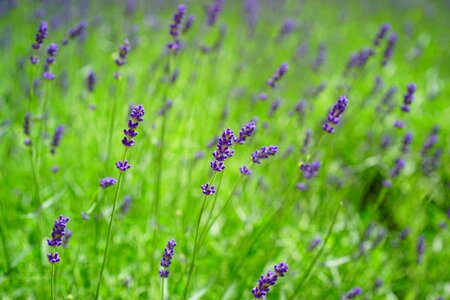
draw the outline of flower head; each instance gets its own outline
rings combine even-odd
[[[119,58],[116,59],[115,62],[119,67],[125,64],[126,63],[126,59],[131,49],[131,46],[128,39],[125,39],[123,44],[119,46]]]
[[[305,163],[303,163],[301,164],[300,169],[302,171],[304,178],[309,179],[316,177],[318,172],[320,168],[320,161],[315,161],[309,164]]]
[[[160,262],[162,268],[159,272],[161,278],[166,278],[169,276],[169,271],[168,269],[171,263],[174,253],[174,248],[176,244],[175,240],[169,240],[166,247],[164,250],[164,253],[162,258]]]
[[[282,262],[279,264],[274,266],[274,272],[270,271],[264,276],[264,275],[261,276],[258,282],[256,287],[252,289],[253,296],[257,299],[264,299],[267,294],[269,291],[270,286],[273,286],[276,282],[278,278],[278,276],[283,277],[284,277],[285,273],[288,272],[288,265]]]
[[[401,110],[404,112],[409,112],[410,110],[409,106],[411,105],[414,98],[414,92],[416,91],[417,87],[414,83],[410,83],[407,87],[407,92],[404,96],[404,102],[402,106],[401,105]]]
[[[243,166],[239,168],[241,174],[247,176],[251,175],[251,171],[247,166]]]
[[[374,46],[378,46],[380,42],[389,30],[390,28],[390,24],[386,23],[380,27],[378,32],[374,40],[373,44]]]
[[[284,63],[280,65],[280,66],[274,74],[273,74],[271,79],[267,80],[267,85],[268,85],[272,88],[276,88],[276,84],[284,75],[288,71],[289,67],[287,63]]]
[[[48,37],[48,26],[46,22],[44,21],[42,21],[39,27],[35,37],[35,43],[31,45],[33,49],[36,50],[40,49],[41,46],[44,40],[44,39]]]
[[[120,160],[116,162],[116,166],[120,171],[124,172],[130,168],[131,166],[128,162],[127,160],[123,161],[120,161]]]
[[[61,138],[65,128],[63,125],[61,125],[57,127],[54,135],[53,138],[51,146],[51,153],[54,154],[56,153],[56,148],[59,146]]]
[[[327,122],[323,125],[323,129],[327,132],[329,133],[333,133],[334,129],[334,127],[333,126],[338,124],[340,120],[340,117],[342,114],[346,109],[348,102],[348,98],[345,96],[341,96],[333,107],[329,114],[328,115]]]
[[[264,146],[259,150],[254,151],[251,156],[254,163],[261,163],[261,160],[266,159],[270,156],[274,156],[278,151],[278,146],[274,146],[270,145],[272,146]]]
[[[241,144],[241,145],[245,143],[246,139],[251,136],[256,129],[256,125],[255,121],[250,121],[243,127],[242,127],[239,133],[239,137],[236,137],[234,142],[237,143]]]
[[[222,11],[225,0],[215,0],[214,3],[213,3],[207,7],[207,22],[209,26],[213,26],[217,21],[217,19],[221,11]]]
[[[113,185],[116,184],[117,180],[114,178],[110,177],[106,177],[106,178],[101,179],[99,183],[101,187],[102,188],[104,189]]]
[[[204,195],[208,196],[214,194],[216,192],[215,187],[211,185],[211,186],[207,183],[203,185],[202,184],[201,188]]]
[[[341,298],[343,299],[352,299],[362,294],[362,289],[359,287],[355,287],[346,293],[344,297]]]
[[[394,47],[396,45],[397,41],[397,35],[396,33],[392,33],[389,37],[388,40],[388,44],[384,52],[384,57],[382,63],[383,66],[387,65],[387,64],[392,56]]]
[[[224,130],[222,134],[218,139],[216,150],[213,153],[215,160],[211,161],[210,165],[213,170],[217,172],[221,172],[225,168],[224,161],[230,157],[234,154],[234,150],[231,150],[230,146],[231,147],[236,139],[233,131],[229,128]]]

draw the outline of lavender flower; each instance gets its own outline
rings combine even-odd
[[[214,194],[216,192],[215,187],[211,185],[211,186],[207,183],[203,185],[201,185],[201,188],[204,195],[208,196]]]
[[[383,66],[387,65],[387,64],[392,56],[394,47],[397,42],[397,35],[396,33],[392,33],[389,37],[388,40],[388,44],[384,52],[384,57],[382,63]]]
[[[313,250],[320,244],[322,240],[321,237],[318,237],[314,238],[311,242],[308,247],[308,251],[312,251]]]
[[[256,124],[254,120],[250,121],[243,127],[241,129],[239,133],[239,137],[235,138],[234,142],[237,143],[241,144],[241,145],[245,143],[246,139],[251,136],[256,129]]]
[[[403,168],[405,165],[405,161],[402,159],[397,159],[395,162],[395,167],[391,170],[390,175],[391,178],[394,178],[398,176],[400,172]]]
[[[23,129],[24,133],[26,136],[24,143],[26,146],[30,146],[31,145],[30,132],[30,123],[31,113],[26,113],[24,120]]]
[[[409,106],[411,105],[414,98],[414,92],[415,92],[417,87],[416,86],[414,83],[410,83],[407,87],[407,92],[404,96],[404,102],[402,106],[401,105],[401,110],[404,112],[409,112],[410,110]]]
[[[120,160],[116,162],[116,166],[120,171],[124,172],[130,168],[131,166],[128,162],[127,160],[123,161],[120,161]]]
[[[308,148],[311,141],[311,130],[309,129],[307,129],[304,140],[303,145],[301,151],[302,154],[306,154]]]
[[[341,114],[344,112],[347,106],[348,102],[348,98],[345,96],[341,96],[333,107],[329,114],[328,115],[327,121],[323,126],[323,130],[324,130],[329,133],[333,133],[334,129],[333,125],[331,124],[335,124],[335,125],[339,123]]]
[[[102,188],[104,189],[111,186],[116,184],[117,182],[118,181],[114,178],[110,177],[106,177],[102,179],[101,179],[99,183],[101,187]]]
[[[382,149],[386,149],[390,144],[392,139],[391,135],[387,134],[383,136],[381,146]]]
[[[412,142],[413,136],[411,132],[407,132],[404,137],[403,141],[402,150],[403,154],[407,154],[409,151],[409,147]]]
[[[44,39],[48,37],[48,26],[46,22],[44,21],[42,21],[39,27],[35,37],[35,43],[31,45],[33,49],[36,50],[40,49]]]
[[[55,61],[56,56],[58,52],[58,45],[54,43],[51,43],[48,47],[47,52],[49,57],[47,59],[47,64],[50,65]]]
[[[373,44],[374,46],[378,46],[380,42],[389,30],[390,28],[390,24],[386,23],[380,27],[378,32],[374,40]]]
[[[437,125],[433,127],[421,151],[422,158],[423,157],[425,157],[430,149],[434,146],[433,145],[437,143],[438,138],[437,133],[438,133],[440,128]]]
[[[239,168],[240,171],[242,175],[248,176],[251,175],[251,171],[247,166],[243,166]]]
[[[375,79],[375,84],[371,92],[371,96],[373,96],[377,94],[382,87],[383,86],[383,82],[381,77],[380,76],[376,76]]]
[[[245,12],[246,16],[247,25],[251,34],[254,33],[255,28],[259,17],[259,7],[258,0],[245,0],[244,7]]]
[[[283,277],[286,272],[288,272],[288,265],[282,262],[279,264],[274,266],[274,272],[269,271],[266,275],[262,275],[259,280],[256,287],[252,289],[252,293],[256,299],[264,299],[267,294],[269,291],[270,286],[273,286],[276,282],[278,278],[278,276]]]
[[[125,64],[126,63],[126,59],[131,49],[131,46],[128,39],[125,39],[123,44],[119,46],[119,58],[115,59],[115,62],[119,67]]]
[[[67,248],[68,242],[69,244],[70,239],[72,236],[72,231],[68,229],[65,232],[65,233],[62,238],[62,244],[63,248]]]
[[[302,43],[301,46],[300,44],[296,51],[296,58],[301,58],[307,53],[308,49],[308,45],[306,43]]]
[[[377,108],[377,111],[380,113],[384,112],[384,116],[385,115],[391,112],[392,108],[391,102],[393,97],[397,91],[397,88],[395,87],[391,87],[387,92],[383,98],[381,107],[381,105],[380,104]],[[383,110],[382,107],[382,105],[386,108],[383,112]]]
[[[286,19],[284,20],[279,33],[278,36],[277,40],[279,41],[294,31],[297,24],[296,24],[295,20],[290,19]]]
[[[88,91],[92,93],[95,87],[96,82],[96,78],[95,74],[93,70],[90,70],[90,71],[86,80],[86,83]]]
[[[297,183],[296,186],[296,188],[302,191],[306,191],[307,189],[307,185],[303,183]]]
[[[411,228],[410,227],[406,227],[405,229],[400,232],[399,237],[400,240],[405,240],[407,238],[411,231]]]
[[[362,289],[359,287],[355,287],[346,293],[342,298],[343,299],[352,299],[357,297],[357,296],[362,294]]]
[[[52,166],[51,168],[51,172],[54,174],[57,174],[55,173],[59,172],[59,167],[55,165],[56,166]]]
[[[394,122],[394,126],[399,129],[403,129],[405,126],[404,122],[400,121],[401,120],[397,120]]]
[[[207,22],[209,26],[213,26],[217,21],[217,19],[221,11],[222,11],[225,0],[215,0],[213,4],[209,5],[207,8]]]
[[[177,9],[177,11],[174,15],[173,18],[173,22],[170,26],[170,35],[176,40],[178,37],[180,32],[180,28],[185,14],[186,12],[186,5],[182,4],[180,4]]]
[[[280,65],[280,66],[274,74],[273,74],[271,79],[267,80],[267,86],[268,84],[271,88],[275,88],[276,87],[276,83],[281,79],[288,70],[289,68],[287,63],[284,63]]]
[[[141,121],[143,121],[143,117],[145,113],[144,107],[142,105],[138,105],[133,108],[130,114],[130,118],[131,118],[128,122],[128,129],[125,129],[124,132],[125,136],[122,140],[122,144],[126,147],[130,147],[134,146],[135,142],[132,138],[136,137],[138,133],[137,133],[136,129]]]
[[[211,161],[210,165],[213,170],[217,172],[221,172],[225,168],[224,161],[230,157],[234,154],[234,150],[229,149],[232,146],[235,139],[234,133],[230,128],[225,129],[218,141],[216,149],[213,153],[215,160]]]
[[[368,49],[363,49],[356,53],[352,54],[347,64],[345,73],[348,73],[351,69],[356,68],[362,68],[367,62],[369,58],[375,54],[375,52],[370,48],[366,48]]]
[[[425,249],[425,240],[423,235],[419,237],[417,247],[417,263],[420,264],[422,263],[423,259],[423,257]]]
[[[312,68],[313,69],[316,73],[323,64],[325,60],[327,52],[327,49],[325,45],[323,44],[321,44],[318,49],[318,53]]]
[[[167,278],[169,275],[169,271],[168,269],[171,263],[174,253],[174,247],[178,244],[176,244],[175,240],[169,240],[166,247],[164,250],[164,253],[162,258],[160,262],[160,264],[162,268],[159,272],[161,278]]]
[[[193,15],[189,15],[186,20],[185,24],[183,28],[182,33],[185,34],[189,31],[193,24],[195,20],[195,17]]]
[[[58,220],[56,218],[52,231],[52,237],[51,239],[47,239],[47,243],[50,247],[54,248],[59,247],[62,243],[62,239],[66,233],[66,227],[67,223],[69,220],[69,218],[64,217],[61,215]],[[47,255],[49,262],[53,264],[60,261],[59,253],[55,252],[54,253],[50,253]]]
[[[271,105],[270,109],[268,113],[268,117],[271,118],[278,109],[281,104],[282,101],[280,99],[276,99]]]
[[[65,128],[63,127],[65,126],[61,125],[57,127],[52,141],[51,148],[51,153],[54,154],[56,153],[56,148],[59,146],[61,138]]]
[[[131,197],[127,195],[127,196],[124,197],[123,202],[120,208],[122,216],[128,213],[131,203]]]
[[[77,37],[82,35],[85,31],[88,25],[88,22],[86,21],[81,21],[80,23],[73,28],[71,28],[68,32],[68,38],[64,39],[63,44],[64,45],[66,45],[68,41],[68,39],[73,39]]]
[[[317,174],[320,168],[320,161],[315,161],[309,164],[303,163],[302,163],[300,167],[301,172],[302,171],[304,178],[309,179],[311,179],[317,176]]]
[[[262,158],[263,159],[267,159],[270,156],[274,156],[278,151],[278,146],[274,146],[270,145],[272,146],[264,146],[259,150],[254,151],[251,156],[254,163],[261,163]]]

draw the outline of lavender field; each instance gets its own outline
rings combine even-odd
[[[187,0],[183,2],[156,0],[98,1],[78,0],[0,0],[0,158],[0,299],[427,299],[450,299],[450,33],[450,2],[445,0],[360,1],[262,0]]]

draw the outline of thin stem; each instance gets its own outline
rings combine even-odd
[[[116,189],[114,199],[112,210],[109,223],[107,238],[103,259],[99,276],[98,284],[97,286],[95,299],[99,299],[99,295],[102,278],[103,273],[105,266],[110,242],[112,233],[112,227],[115,214],[115,211],[118,197],[122,180],[124,173],[124,171],[120,171],[120,172]],[[125,161],[126,157],[127,149],[127,147],[124,152],[122,161]]]
[[[307,270],[294,291],[290,298],[291,299],[301,288],[307,280],[311,274],[314,267],[317,261],[321,255],[325,248],[330,237],[337,219],[338,214],[340,210],[342,207],[342,202],[340,202],[337,209],[335,213],[331,224],[328,230],[327,235],[324,240],[324,242],[322,246],[310,264]]]
[[[55,300],[55,263],[52,263],[52,269],[51,286],[51,296],[52,300]]]
[[[190,283],[193,271],[195,267],[195,261],[197,252],[198,244],[198,235],[202,217],[205,206],[206,200],[208,196],[206,194],[203,199],[203,200],[200,212],[198,218],[196,227],[196,231],[195,235],[193,253],[191,263],[189,269],[187,283],[184,292],[184,299],[187,299],[187,297],[189,290]],[[213,186],[212,185],[217,174],[215,171],[210,181],[209,186]]]
[[[161,296],[161,300],[165,300],[164,290],[165,284],[165,278],[163,277],[161,277],[161,292],[160,290]]]

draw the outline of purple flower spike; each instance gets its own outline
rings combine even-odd
[[[56,251],[54,254],[50,253],[47,254],[48,260],[50,263],[54,264],[60,261],[60,258],[58,253]]]
[[[209,5],[207,8],[207,22],[209,26],[214,26],[217,21],[217,19],[221,11],[222,11],[225,0],[215,0],[213,4]]]
[[[305,136],[304,142],[301,151],[302,154],[306,154],[307,150],[311,140],[311,133],[312,133],[310,129],[307,129]]]
[[[123,44],[119,46],[119,59],[118,57],[115,61],[116,65],[120,67],[126,63],[126,59],[131,49],[131,46],[128,39],[125,39]]]
[[[213,153],[215,160],[210,163],[212,169],[217,172],[221,172],[225,168],[224,161],[230,157],[234,154],[234,150],[230,149],[236,139],[233,131],[228,128],[223,131],[221,137],[219,137],[216,149]]]
[[[252,289],[253,296],[257,299],[264,299],[267,294],[269,291],[270,286],[273,286],[276,282],[278,278],[278,276],[283,277],[286,272],[288,272],[288,265],[283,262],[279,264],[274,266],[274,272],[269,271],[266,275],[261,276],[258,282],[256,287]]]
[[[424,236],[420,236],[418,240],[417,249],[417,263],[420,264],[422,263],[423,259],[423,257],[425,249],[425,241]]]
[[[101,187],[102,188],[104,189],[111,186],[116,184],[117,180],[114,178],[110,177],[106,177],[106,178],[101,179],[99,183]]]
[[[278,146],[274,146],[270,145],[272,146],[264,146],[259,150],[254,151],[251,156],[254,163],[261,163],[261,160],[266,159],[270,156],[274,156],[278,151]]]
[[[296,184],[296,188],[302,191],[306,191],[308,187],[307,186],[306,184],[302,183],[301,184],[300,182]]]
[[[389,37],[388,40],[388,44],[384,52],[384,57],[382,63],[383,66],[387,65],[387,64],[392,56],[394,47],[397,42],[397,35],[396,33],[392,33]]]
[[[87,88],[90,93],[92,93],[94,90],[96,82],[96,78],[95,74],[92,69],[89,73],[87,78],[86,81]]]
[[[55,58],[58,52],[58,45],[54,43],[51,43],[48,48],[47,51],[47,52],[49,56],[47,59],[47,64],[52,64],[55,60]]]
[[[359,287],[355,287],[346,293],[344,297],[341,298],[344,299],[353,299],[357,297],[357,296],[362,294],[362,289]]]
[[[374,40],[373,44],[374,46],[378,46],[380,42],[389,30],[390,28],[390,24],[386,23],[380,27],[380,28]]]
[[[244,144],[247,138],[251,136],[256,129],[256,125],[255,121],[250,121],[243,127],[241,129],[239,133],[239,137],[235,139],[234,143]]]
[[[313,250],[320,244],[322,240],[321,237],[316,237],[316,238],[312,240],[308,247],[308,251],[312,251]]]
[[[405,126],[404,122],[400,121],[401,120],[397,120],[394,122],[394,126],[399,129],[403,129]]]
[[[407,87],[407,92],[404,96],[404,102],[402,106],[401,105],[401,110],[404,112],[408,112],[410,111],[410,107],[409,106],[411,105],[414,98],[414,92],[415,92],[417,88],[415,84],[414,83],[410,83]]]
[[[274,74],[273,74],[271,79],[267,80],[267,86],[268,84],[271,88],[275,88],[276,87],[276,83],[281,79],[288,70],[289,68],[287,63],[284,63],[280,65],[280,66]]]
[[[433,127],[425,143],[424,144],[422,149],[421,152],[422,157],[425,157],[431,148],[437,143],[438,139],[438,133],[440,128],[437,125]]]
[[[400,172],[403,168],[405,165],[405,161],[402,159],[397,159],[395,162],[395,167],[391,170],[390,175],[390,177],[394,178],[398,176]]]
[[[120,208],[122,216],[128,213],[131,203],[131,197],[127,195],[127,196],[124,197],[123,202]]]
[[[128,129],[125,129],[124,132],[125,136],[122,140],[122,144],[126,147],[131,147],[135,145],[135,141],[132,139],[138,135],[135,129],[138,127],[139,123],[143,121],[143,117],[145,113],[144,107],[142,105],[138,105],[133,108],[130,114],[130,118],[131,118],[128,122]]]
[[[170,35],[175,38],[177,38],[179,35],[180,31],[180,27],[187,9],[185,4],[180,4],[177,9],[177,11],[174,15],[173,18],[173,22],[170,26]]]
[[[403,141],[402,150],[403,154],[407,154],[409,151],[409,147],[412,142],[413,136],[411,132],[407,132],[404,137]]]
[[[31,45],[33,49],[36,50],[40,49],[44,39],[48,37],[48,26],[46,22],[44,21],[42,21],[39,27],[35,37],[35,43]]]
[[[242,175],[248,176],[251,175],[251,171],[247,166],[243,166],[239,168],[240,171]]]
[[[161,278],[166,278],[169,276],[169,271],[168,269],[171,263],[174,253],[174,247],[178,244],[176,244],[175,240],[170,240],[164,250],[164,253],[162,258],[160,262],[162,268],[159,272]]]
[[[52,237],[51,239],[47,239],[47,243],[49,246],[54,248],[60,246],[62,243],[62,238],[65,234],[66,225],[69,220],[69,218],[64,217],[61,215],[55,222],[52,231]]]
[[[216,192],[215,187],[211,185],[211,186],[207,183],[203,185],[201,185],[201,188],[204,195],[208,196],[214,194]]]
[[[333,126],[338,124],[340,121],[340,117],[342,114],[346,109],[348,102],[348,98],[345,96],[341,96],[333,107],[329,114],[328,115],[327,121],[323,126],[323,128],[326,132],[331,133],[335,130]]]
[[[130,168],[131,166],[126,159],[125,161],[121,162],[123,161],[118,161],[116,162],[116,166],[120,171],[124,172]]]
[[[59,146],[62,135],[64,131],[64,127],[63,125],[59,125],[56,130],[52,141],[51,148],[51,153],[54,154],[56,153],[56,148]]]
[[[184,34],[185,34],[189,31],[193,24],[195,20],[195,17],[193,15],[189,15],[186,20],[185,24],[182,31],[183,33]]]
[[[303,163],[302,163],[300,167],[301,172],[302,171],[304,178],[309,179],[316,177],[318,172],[320,168],[320,161],[315,161],[309,164]]]

